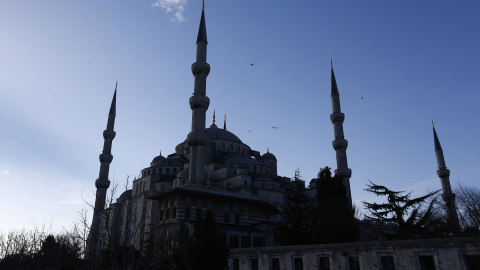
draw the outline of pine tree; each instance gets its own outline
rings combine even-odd
[[[331,170],[328,166],[319,171],[316,181],[316,196],[315,201],[316,205],[312,212],[312,217],[311,228],[315,243],[331,243],[354,242],[357,232],[357,227],[354,216],[354,211],[346,195],[346,191],[341,178],[332,177]]]
[[[275,233],[275,240],[281,245],[294,245],[311,244],[311,235],[309,225],[309,217],[311,206],[311,201],[307,195],[304,182],[301,178],[299,170],[296,170],[294,178],[289,187],[286,188],[284,195],[284,203],[281,207],[281,221],[276,224]]]
[[[367,215],[366,218],[371,221],[393,225],[395,229],[395,233],[389,233],[386,235],[393,239],[403,239],[420,238],[425,236],[428,229],[428,225],[431,220],[432,211],[435,200],[432,200],[427,207],[426,211],[422,211],[423,203],[429,198],[437,194],[439,190],[417,198],[410,199],[411,192],[404,195],[405,191],[393,191],[384,186],[377,185],[371,182],[370,183],[365,190],[373,193],[378,196],[387,196],[387,203],[369,203],[365,201],[362,202],[369,211],[371,215]]]

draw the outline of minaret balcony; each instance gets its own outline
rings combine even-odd
[[[454,193],[443,193],[441,196],[444,201],[454,201],[456,196],[455,195]]]
[[[334,139],[336,140],[332,141],[332,145],[335,150],[343,150],[347,149],[348,145],[348,141],[344,139]]]
[[[103,135],[104,139],[109,139],[113,140],[115,138],[116,134],[116,132],[112,130],[104,130]]]
[[[107,154],[103,153],[99,155],[99,159],[101,163],[111,163],[113,159],[113,156],[111,154]]]
[[[110,185],[110,181],[108,180],[103,180],[97,179],[95,182],[96,189],[97,188],[103,188],[108,189]]]
[[[439,178],[449,177],[450,175],[450,170],[445,168],[441,168],[437,170],[437,174]]]
[[[334,124],[337,123],[343,123],[345,118],[345,115],[342,113],[335,112],[330,115],[331,122]]]
[[[197,132],[192,132],[194,133],[189,133],[187,140],[189,146],[193,146],[208,145],[209,143],[206,134]]]
[[[194,76],[196,76],[200,74],[207,76],[209,76],[208,75],[210,71],[210,66],[208,63],[196,62],[192,64],[191,69]]]
[[[203,95],[193,95],[195,96],[191,96],[189,100],[190,106],[192,110],[197,109],[208,109],[210,103],[210,99],[207,96]]]

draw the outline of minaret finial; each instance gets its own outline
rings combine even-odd
[[[432,127],[434,127],[434,122],[432,118]]]
[[[269,147],[267,147],[267,153],[269,153]]]
[[[212,128],[218,128],[215,123],[215,111],[214,109],[213,116],[213,121],[211,126],[209,127]]]
[[[333,61],[331,57],[331,68],[333,68]]]
[[[202,5],[202,9],[204,9],[205,5],[205,1],[203,0]]]
[[[224,130],[226,130],[226,114],[225,112],[224,119]]]

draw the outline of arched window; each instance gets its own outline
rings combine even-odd
[[[148,170],[147,174],[150,175],[150,170]]]
[[[226,182],[226,187],[229,187],[230,185],[230,183],[228,182]]]
[[[257,167],[255,166],[254,165],[253,170],[256,174],[257,170]]]
[[[178,173],[177,172],[177,168],[174,168],[173,171],[174,174]]]
[[[166,168],[166,174],[168,175],[170,173],[169,168]]]
[[[230,144],[230,148],[233,152],[234,147],[233,144]]]

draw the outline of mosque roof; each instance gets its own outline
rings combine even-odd
[[[152,166],[159,166],[156,163],[160,162],[161,160],[165,159],[165,157],[161,155],[161,152],[159,156],[157,156],[152,160],[151,165]]]
[[[223,164],[245,164],[260,165],[264,165],[263,163],[253,158],[248,156],[244,156],[236,155],[237,156],[233,156],[226,158],[223,162]]]
[[[263,159],[270,159],[277,160],[275,156],[276,155],[271,154],[273,153],[268,152],[263,155],[262,156]]]
[[[207,128],[206,131],[207,135],[210,140],[226,140],[241,143],[243,144],[243,142],[234,134],[224,129],[216,128]]]
[[[123,200],[128,199],[132,197],[132,189],[128,189],[130,190],[127,190],[120,195],[118,199],[121,200]]]
[[[152,160],[151,166],[168,167],[183,167],[184,165],[184,161],[179,158],[175,157],[159,158],[162,155],[158,156]],[[160,159],[157,161],[154,160],[158,158]]]

